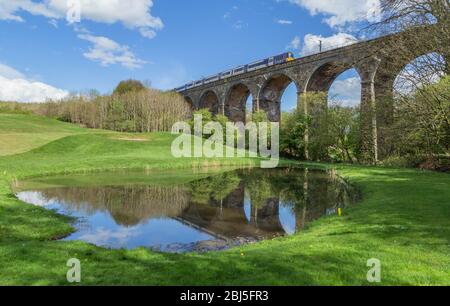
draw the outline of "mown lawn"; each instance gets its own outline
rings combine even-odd
[[[37,116],[9,114],[0,114],[0,156],[12,155],[26,152],[31,149],[36,148],[58,139],[71,135],[89,133],[93,132],[94,130],[83,129],[71,124],[67,124],[57,121]]]
[[[131,250],[109,250],[78,242],[54,241],[73,231],[69,219],[41,208],[22,203],[13,196],[11,188],[16,180],[28,177],[61,173],[113,169],[164,169],[212,167],[217,169],[221,164],[231,165],[228,160],[172,159],[169,147],[174,136],[163,133],[138,135],[142,141],[131,141],[135,136],[99,131],[89,131],[51,120],[21,115],[0,115],[0,144],[11,144],[3,135],[15,129],[14,147],[20,142],[22,154],[0,157],[0,284],[66,285],[67,259],[75,257],[82,261],[82,284],[207,285],[366,285],[367,259],[380,258],[382,265],[382,285],[450,285],[450,176],[446,174],[403,169],[394,169],[351,166],[334,166],[341,175],[360,188],[363,196],[361,202],[346,211],[342,217],[325,217],[311,224],[307,230],[295,236],[277,239],[222,252],[202,254],[160,254],[143,249]],[[252,164],[256,161],[241,159],[233,162],[237,165]],[[42,134],[43,143],[31,141],[35,134]],[[332,165],[307,164],[303,166],[328,168]],[[57,138],[46,133],[62,133]],[[13,147],[1,152],[16,152]],[[21,125],[30,127],[19,132]]]

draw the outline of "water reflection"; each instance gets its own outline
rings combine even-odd
[[[70,186],[43,188],[20,192],[19,198],[27,202],[80,218],[77,231],[65,240],[82,240],[101,246],[113,248],[135,248],[141,246],[169,252],[217,250],[240,244],[287,234],[291,235],[304,229],[308,222],[343,208],[351,202],[355,193],[334,174],[320,171],[311,171],[287,168],[268,170],[257,169],[232,171],[214,175],[183,184],[168,186],[148,186],[139,184],[127,185],[101,186],[84,187]],[[89,176],[89,182],[95,181],[95,177]]]

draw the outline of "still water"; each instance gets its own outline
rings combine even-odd
[[[249,243],[284,235],[291,235],[302,231],[308,223],[325,215],[336,214],[339,208],[343,209],[355,200],[355,192],[337,176],[328,172],[286,168],[269,170],[263,169],[249,169],[215,173],[177,171],[161,173],[157,172],[145,173],[105,173],[92,175],[76,175],[35,179],[21,183],[17,196],[25,202],[47,208],[76,218],[75,228],[78,230],[64,240],[80,240],[107,248],[127,248],[147,247],[154,250],[166,252],[179,252],[220,250],[245,243]]]

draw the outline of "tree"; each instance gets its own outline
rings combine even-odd
[[[140,81],[130,79],[130,80],[121,81],[114,90],[113,95],[121,95],[130,92],[137,92],[143,90],[147,89],[146,88]]]
[[[353,162],[357,161],[360,154],[360,112],[359,108],[345,107],[341,106],[338,102],[329,107],[327,114],[328,139],[329,143],[328,152],[328,156],[332,161],[341,162]]]
[[[280,148],[281,154],[288,157],[292,157],[300,159],[306,159],[305,154],[305,135],[307,128],[309,124],[309,117],[306,116],[298,111],[287,113],[286,112],[282,114],[280,137]]]
[[[440,155],[449,155],[450,151],[450,76],[446,76],[437,83],[421,87],[412,95],[399,98],[396,102],[396,119],[394,127],[394,136],[397,140],[396,151],[397,155],[403,156],[407,155],[412,156],[417,156],[426,155],[429,159],[433,159]]]

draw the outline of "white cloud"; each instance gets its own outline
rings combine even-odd
[[[121,227],[111,230],[100,227],[93,230],[83,233],[78,239],[97,245],[102,246],[107,246],[113,244],[121,246],[126,247],[128,242],[137,236],[141,234],[138,227],[131,227],[129,228],[125,227]]]
[[[299,50],[301,46],[301,41],[300,37],[296,36],[297,37],[294,37],[292,41],[291,41],[287,47],[287,49]]]
[[[248,24],[241,20],[236,21],[233,25],[233,28],[239,30],[240,30],[248,26]]]
[[[336,80],[330,89],[329,94],[332,100],[340,103],[344,106],[356,106],[360,104],[361,98],[361,81],[359,77],[353,77],[343,80]]]
[[[14,21],[23,22],[23,18],[16,13],[19,11],[26,11],[31,14],[36,15],[40,15],[44,16],[48,18],[57,18],[59,14],[51,10],[46,4],[42,3],[37,3],[30,0],[0,0],[0,20],[10,20]]]
[[[49,205],[52,201],[52,200],[44,196],[41,192],[31,191],[24,191],[26,192],[21,192],[17,194],[18,199],[26,203],[42,207],[45,207]]]
[[[97,0],[80,0],[81,6],[81,18],[95,22],[111,24],[116,23],[121,23],[128,28],[133,29],[138,29],[143,36],[151,39],[155,35],[149,35],[150,31],[159,30],[163,28],[163,23],[160,18],[152,16],[151,11],[153,4],[153,0],[129,0],[125,1]],[[41,3],[37,3],[31,0],[0,0],[0,20],[25,21],[19,14],[22,10],[34,15],[38,15],[53,19],[61,19],[66,18],[69,6],[67,0],[45,0]]]
[[[58,28],[59,27],[58,22],[58,21],[54,19],[51,19],[47,22],[55,28]]]
[[[355,37],[349,34],[343,33],[339,33],[329,37],[324,37],[320,35],[307,34],[304,38],[304,42],[303,47],[301,51],[302,55],[306,55],[319,52],[320,50],[320,42],[322,42],[322,51],[333,49],[339,47],[341,47],[352,44],[358,41]]]
[[[342,26],[348,23],[364,21],[373,21],[379,18],[381,13],[381,7],[380,0],[361,0],[357,1],[353,0],[289,0],[290,2],[298,5],[308,10],[312,16],[320,14],[327,16],[324,20],[329,26],[333,27]]]
[[[150,39],[154,39],[152,38],[156,37],[156,32],[153,30],[147,28],[144,28],[140,29],[140,32],[142,36],[147,38]]]
[[[54,100],[62,99],[68,96],[69,92],[51,86],[47,84],[26,79],[24,75],[15,69],[3,64],[0,64],[0,101],[11,101],[35,103],[44,102],[49,99],[56,99]]]
[[[106,37],[99,36],[95,36],[90,34],[81,34],[77,36],[81,39],[91,42],[93,45],[89,49],[89,51],[83,54],[86,58],[92,61],[99,62],[103,66],[109,66],[115,64],[119,64],[127,68],[132,69],[139,68],[147,62],[136,57],[133,52],[131,52],[128,46],[120,44]]]
[[[2,76],[6,78],[13,79],[24,78],[24,75],[20,72],[13,68],[8,66],[1,63],[0,64],[0,76]]]
[[[275,23],[277,23],[281,25],[291,25],[294,23],[290,20],[279,19],[275,21],[277,22]]]

